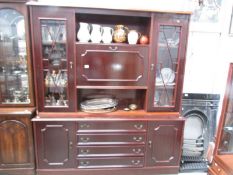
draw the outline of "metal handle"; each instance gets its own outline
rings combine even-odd
[[[132,160],[131,162],[135,165],[141,164],[139,163],[142,161],[139,160]]]
[[[152,72],[154,69],[155,65],[153,64],[151,64],[150,68]]]
[[[70,149],[74,148],[73,147],[73,142],[71,141],[70,140],[69,145]]]
[[[69,62],[70,66],[70,69],[74,68],[73,67],[73,62],[71,61]]]
[[[81,124],[80,127],[81,128],[89,128],[91,126],[89,124],[83,123],[85,124]]]
[[[89,165],[89,161],[81,161],[80,163],[82,166],[86,166]]]
[[[142,150],[140,148],[136,149],[134,148],[132,151],[137,154],[141,153]]]
[[[134,127],[139,130],[140,129],[144,128],[143,127],[143,124],[135,124]]]
[[[150,140],[149,139],[148,144],[149,148],[153,147],[152,146],[152,141]]]
[[[80,140],[84,142],[87,142],[91,139],[87,137],[85,138],[81,137]]]
[[[85,150],[81,149],[80,152],[84,154],[88,154],[89,152],[89,150],[87,149]]]
[[[114,48],[110,46],[109,45],[109,49],[113,51],[114,51],[118,50],[118,47],[116,45]]]
[[[138,137],[134,136],[133,139],[133,140],[139,142],[140,140],[141,142],[143,138],[142,137]]]

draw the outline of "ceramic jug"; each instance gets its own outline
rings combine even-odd
[[[112,42],[113,30],[111,27],[103,27],[102,40],[103,43],[111,43]]]
[[[90,39],[90,27],[88,23],[81,22],[79,23],[80,27],[77,33],[77,39],[81,42],[88,42]]]
[[[102,27],[100,25],[96,24],[92,24],[91,40],[92,43],[100,43],[101,42],[102,34]]]
[[[137,44],[137,42],[140,37],[140,33],[139,33],[135,30],[130,30],[128,34],[128,43],[131,44]]]
[[[118,43],[122,43],[126,41],[127,32],[127,28],[123,25],[116,25],[114,30],[113,39],[114,41]]]

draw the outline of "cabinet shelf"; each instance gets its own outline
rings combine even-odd
[[[77,89],[122,89],[131,90],[129,89],[135,90],[140,89],[144,90],[142,89],[146,90],[147,88],[147,86],[76,86]]]

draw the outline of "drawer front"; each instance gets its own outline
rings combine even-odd
[[[138,146],[134,145],[136,146],[79,146],[78,149],[78,157],[104,157],[125,156],[144,156],[145,149],[144,146],[140,145]]]
[[[84,132],[122,132],[146,132],[147,127],[147,123],[142,121],[105,121],[107,122],[99,121],[101,122],[96,121],[98,122],[79,122],[78,125],[78,131],[79,133]]]
[[[215,173],[219,175],[221,175],[222,170],[223,171],[219,165],[218,166],[218,162],[217,164],[214,160],[212,163],[212,168]]]
[[[121,145],[128,144],[145,144],[146,137],[145,134],[139,133],[133,133],[129,134],[79,134],[77,135],[78,145],[112,145],[117,144]]]
[[[77,53],[77,85],[117,85],[115,86],[123,85],[142,85],[146,86],[147,77],[148,57],[148,47],[144,46],[136,45],[134,47],[126,45],[117,45],[112,46],[108,45],[76,44]]]
[[[107,158],[83,158],[77,159],[77,167],[80,168],[105,168],[122,167],[143,167],[144,163],[144,158],[142,157],[109,157]]]

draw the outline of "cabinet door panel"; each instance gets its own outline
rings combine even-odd
[[[34,45],[34,53],[36,73],[37,83],[38,97],[39,111],[74,111],[76,106],[76,97],[74,82],[74,46],[75,38],[74,33],[75,28],[74,23],[74,13],[70,10],[60,8],[57,14],[57,8],[48,7],[44,8],[36,7],[32,7],[33,31]]]
[[[186,48],[188,28],[188,16],[184,15],[176,16],[159,15],[154,17],[154,30],[152,36],[154,42],[152,52],[152,56],[150,61],[151,65],[151,69],[149,75],[149,82],[148,101],[149,99],[148,108],[149,111],[179,111],[182,93],[183,79]]]
[[[183,128],[183,121],[169,121],[165,122],[153,122],[149,123],[149,127],[147,156],[147,166],[171,166],[175,165],[178,166],[179,164],[181,149],[181,143]]]
[[[14,117],[0,116],[0,167],[5,168],[16,168],[31,167],[33,166],[32,149],[32,140],[31,129],[30,118],[28,117],[16,116]]]
[[[144,46],[130,46],[114,45],[115,46],[108,45],[78,44],[76,45],[77,53],[77,77],[78,85],[146,85],[147,77],[148,52],[148,48]]]
[[[33,104],[32,79],[31,81],[31,68],[29,40],[27,16],[27,10],[26,5],[22,4],[6,3],[0,3],[0,66],[0,106],[32,106]]]
[[[38,122],[40,123],[35,123],[36,129],[37,146],[38,162],[38,167],[41,168],[70,168],[74,166],[74,162],[75,152],[73,147],[74,139],[73,141],[74,129],[74,124],[70,123],[62,122]]]

